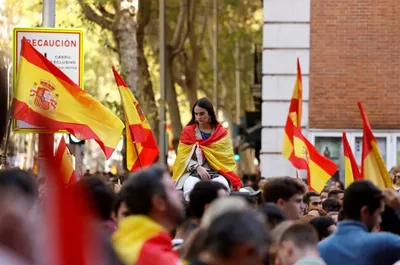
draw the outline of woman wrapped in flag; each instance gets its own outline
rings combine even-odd
[[[192,116],[191,120],[182,132],[175,162],[173,169],[173,179],[176,183],[176,189],[183,189],[183,194],[186,201],[189,201],[189,195],[195,184],[201,180],[210,180],[219,182],[226,186],[229,190],[236,190],[242,186],[239,176],[235,174],[236,166],[234,158],[233,148],[226,129],[217,121],[216,115],[212,104],[208,98],[200,98],[194,105],[192,109]]]

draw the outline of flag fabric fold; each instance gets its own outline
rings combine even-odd
[[[307,170],[307,164],[304,163],[304,160],[300,159],[294,155],[294,140],[295,128],[301,132],[302,103],[302,76],[300,63],[298,58],[297,60],[297,76],[289,108],[289,111],[284,131],[284,137],[282,151],[283,156],[291,162],[295,168],[300,169]]]
[[[344,156],[345,177],[345,186],[348,187],[351,183],[355,181],[355,180],[362,179],[361,174],[360,172],[353,153],[348,142],[346,133],[344,131],[342,137]]]
[[[217,171],[231,182],[234,190],[242,186],[239,176],[235,174],[236,168],[236,163],[235,163],[233,150],[227,130],[218,124],[213,134],[206,140],[196,139],[195,134],[196,123],[185,127],[182,132],[175,162],[173,172],[173,180],[177,182],[181,176],[185,174],[188,163],[195,147],[199,147],[203,153],[207,161],[213,169]]]
[[[128,170],[135,171],[143,167],[147,167],[154,163],[159,154],[159,150],[152,130],[141,108],[139,103],[134,96],[122,78],[114,68],[112,68],[114,74],[115,80],[119,90],[125,114],[126,132],[127,166]]]
[[[369,180],[382,189],[387,188],[392,188],[392,185],[387,168],[380,152],[375,136],[374,136],[362,104],[359,101],[358,105],[363,122],[363,133],[362,156],[362,167],[361,174],[363,178]]]
[[[312,189],[319,193],[322,191],[328,180],[334,175],[338,168],[336,164],[324,156],[319,153],[316,149],[301,132],[299,129],[295,128],[294,131],[293,144],[294,142],[294,156],[303,161],[302,163],[307,166],[308,174],[308,183],[311,188]]]
[[[81,140],[93,139],[97,141],[108,159],[110,158],[121,137],[124,126],[120,119],[95,99],[77,85],[59,69],[32,46],[25,37],[22,42],[20,62],[18,71],[17,84],[13,100],[13,118],[23,121],[31,125],[42,128],[48,132],[55,132],[61,130],[67,131]]]
[[[179,258],[178,254],[172,251],[171,235],[161,226],[148,217],[143,215],[136,215],[134,216],[129,216],[120,221],[118,230],[112,237],[113,244],[116,251],[122,262],[126,265],[145,265],[150,264],[154,265],[173,264],[179,264]]]
[[[61,174],[60,176],[65,184],[70,185],[75,184],[77,181],[77,177],[70,158],[72,156],[71,155],[67,147],[64,137],[62,137],[59,144],[55,154],[54,162],[56,167],[60,168],[60,172]]]

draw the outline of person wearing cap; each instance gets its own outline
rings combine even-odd
[[[242,195],[248,197],[250,202],[254,205],[257,206],[259,203],[260,205],[261,195],[261,190],[256,191],[252,188],[248,186],[246,187],[240,188],[239,191],[240,195]]]

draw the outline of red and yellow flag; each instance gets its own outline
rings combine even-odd
[[[151,128],[138,102],[122,78],[113,67],[113,72],[120,94],[125,114],[127,155],[127,167],[131,172],[153,164],[159,153],[159,150]]]
[[[192,124],[187,126],[183,129],[178,147],[177,155],[173,169],[173,180],[176,181],[187,171],[187,166],[196,145],[200,148],[211,168],[217,171],[231,182],[234,191],[243,186],[239,177],[236,173],[236,163],[234,159],[234,155],[231,142],[226,129],[219,124],[217,126],[211,137],[206,140],[196,139],[195,132],[196,124]]]
[[[71,155],[67,147],[64,137],[62,137],[59,144],[55,154],[54,162],[59,169],[60,167],[60,171],[61,175],[60,176],[65,184],[70,185],[74,184],[78,181],[77,180],[76,174],[71,161]]]
[[[364,128],[363,129],[363,134],[362,157],[362,168],[361,173],[363,178],[369,180],[382,189],[387,188],[392,188],[392,185],[387,168],[379,150],[376,140],[374,136],[363,107],[359,101],[358,105],[363,121]]]
[[[179,255],[172,250],[171,236],[165,229],[153,220],[146,216],[142,215],[132,215],[134,216],[129,216],[120,221],[118,230],[112,237],[114,248],[121,260],[126,265],[146,265],[150,264],[154,265],[175,264],[179,264]]]
[[[294,130],[297,129],[301,134],[301,128],[302,106],[302,76],[300,64],[299,59],[297,59],[297,76],[290,104],[289,111],[285,127],[283,144],[282,151],[283,156],[291,162],[295,168],[300,169],[307,170],[307,164],[304,163],[304,160],[297,158],[294,154]]]
[[[345,177],[345,186],[348,187],[351,183],[355,181],[355,180],[362,179],[360,172],[353,153],[348,142],[346,133],[344,131],[342,137],[342,138],[344,154]]]
[[[319,153],[313,145],[304,137],[299,129],[295,128],[293,132],[294,132],[293,142],[294,144],[294,156],[303,161],[303,164],[307,165],[308,175],[308,182],[311,188],[317,192],[321,193],[327,181],[334,175],[338,168],[337,165],[327,158]]]
[[[94,139],[99,143],[107,158],[110,158],[121,137],[124,125],[119,118],[77,85],[59,69],[39,52],[23,37],[22,44],[20,62],[17,80],[17,87],[15,91],[13,102],[13,118],[23,121],[34,126],[43,128],[47,131],[51,131],[65,130],[71,133],[81,140]]]

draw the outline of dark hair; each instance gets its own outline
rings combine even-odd
[[[196,183],[194,187],[189,196],[189,209],[190,217],[197,218],[202,218],[204,211],[204,207],[209,204],[213,201],[218,198],[218,191],[222,189],[227,191],[227,188],[222,184],[218,182],[212,181],[203,180],[197,183]]]
[[[214,110],[214,108],[210,100],[209,99],[204,97],[205,98],[198,99],[195,103],[192,108],[192,117],[188,125],[191,125],[196,123],[196,120],[194,110],[196,106],[200,107],[206,110],[211,119],[210,123],[214,126],[216,126],[220,123],[217,120],[216,114]]]
[[[245,210],[240,212],[234,211],[225,213],[217,217],[205,231],[204,245],[204,250],[212,252],[223,258],[230,258],[232,255],[232,250],[238,245],[249,242],[253,242],[256,247],[260,249],[264,248],[268,241],[266,228],[261,214],[254,210]]]
[[[322,217],[318,217],[314,218],[308,222],[316,229],[316,230],[318,234],[319,240],[320,241],[325,238],[329,236],[330,234],[328,230],[329,227],[336,224],[335,223],[334,221],[331,217],[327,216],[320,216]]]
[[[342,212],[344,219],[356,220],[360,220],[361,214],[361,207],[367,206],[371,214],[377,209],[381,206],[381,202],[383,198],[383,194],[382,191],[369,181],[365,180],[359,180],[354,182],[348,187],[344,193],[343,208]]]
[[[98,177],[94,176],[92,177],[88,177],[80,181],[86,188],[89,194],[92,198],[94,205],[93,205],[97,213],[101,219],[105,221],[110,220],[113,211],[115,199],[115,195],[113,191],[110,186]]]
[[[11,169],[0,170],[0,188],[9,189],[19,192],[27,196],[32,199],[35,199],[38,193],[38,189],[37,185],[33,176],[26,171],[22,170],[18,168],[13,168]]]
[[[329,191],[327,199],[328,197],[328,199],[338,195],[341,194],[345,193],[344,192],[344,190],[332,190],[330,191]]]
[[[326,199],[322,204],[322,207],[325,211],[329,213],[330,212],[339,212],[342,206],[341,205],[339,201],[335,199],[331,198],[328,198],[330,199]]]
[[[308,247],[315,247],[316,249],[318,242],[318,236],[315,230],[311,225],[306,223],[299,222],[294,224],[290,226],[283,232],[279,242],[280,244],[284,242],[285,241],[291,241],[296,247],[300,249],[304,249]]]
[[[122,202],[123,202],[122,198],[121,193],[117,193],[115,196],[114,205],[113,210],[115,215],[117,215],[120,207],[121,207]]]
[[[396,213],[394,209],[387,205],[385,205],[385,209],[383,213],[382,214],[382,221],[380,225],[381,232],[382,231],[390,232],[394,234],[400,235],[400,218]]]
[[[264,202],[270,202],[277,203],[278,199],[282,199],[286,201],[290,199],[294,195],[299,194],[303,194],[305,191],[305,186],[297,180],[290,177],[277,177],[270,180],[264,185],[263,190]]]
[[[308,191],[310,192],[306,192],[303,197],[303,203],[307,204],[307,206],[309,202],[311,197],[316,197],[314,196],[319,197],[320,195],[320,194],[314,191]]]
[[[334,180],[334,182],[338,183],[340,187],[341,190],[344,190],[345,188],[343,183],[338,179]],[[339,170],[338,172],[337,170],[335,174],[338,174]]]
[[[165,188],[162,182],[163,176],[164,178],[165,168],[160,166],[152,166],[152,167],[138,171],[127,179],[124,183],[120,191],[122,199],[126,204],[130,212],[134,215],[147,215],[151,212],[152,208],[152,198],[157,195],[159,196],[166,197],[166,193]]]
[[[264,204],[264,205],[260,207],[261,212],[263,213],[266,218],[269,230],[270,229],[271,231],[273,229],[282,222],[286,220],[287,220],[287,216],[285,214],[279,207],[273,204]]]

